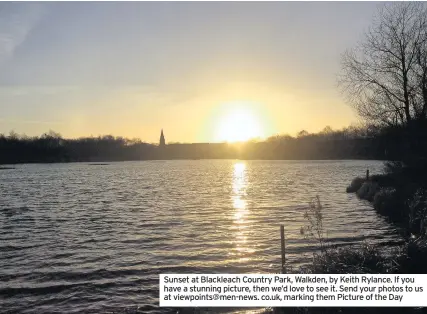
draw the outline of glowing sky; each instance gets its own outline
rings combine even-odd
[[[150,142],[158,142],[160,128],[164,128],[167,142],[204,142],[216,140],[215,133],[230,105],[246,106],[256,115],[264,136],[280,133],[295,133],[303,129],[314,132],[328,125],[337,129],[357,121],[355,114],[344,102],[336,87],[336,75],[339,71],[339,55],[357,42],[370,22],[378,3],[361,2],[343,3],[216,2],[182,3],[173,2],[109,3],[34,3],[0,3],[0,133],[8,134],[10,130],[31,135],[38,135],[51,129],[61,133],[65,137],[106,134],[137,137]]]

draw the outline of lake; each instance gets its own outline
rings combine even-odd
[[[141,311],[154,313],[168,311],[158,307],[158,274],[163,273],[272,273],[280,271],[280,224],[285,225],[287,264],[296,267],[308,263],[317,245],[300,234],[300,228],[308,224],[303,216],[310,200],[318,194],[323,205],[324,225],[329,240],[336,245],[358,244],[364,241],[387,244],[400,240],[397,231],[366,202],[357,199],[356,195],[345,193],[345,188],[355,176],[363,176],[369,167],[371,174],[381,173],[382,163],[377,161],[247,161],[225,160],[193,160],[189,161],[150,161],[111,163],[104,165],[82,163],[17,165],[15,170],[0,170],[0,309],[28,313],[56,312],[61,313]]]

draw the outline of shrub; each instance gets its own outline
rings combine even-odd
[[[377,183],[380,187],[391,187],[395,186],[396,182],[395,183],[395,178],[393,175],[389,174],[375,174],[377,175],[373,175],[370,177],[370,181]]]
[[[409,221],[409,228],[410,232],[415,234],[421,237],[425,237],[426,233],[427,221],[427,191],[423,189],[418,189],[411,198],[408,203],[408,209],[409,215],[408,219]]]
[[[346,192],[348,193],[352,193],[357,192],[365,181],[365,179],[360,177],[355,177],[357,178],[354,178],[349,186],[347,187]]]
[[[397,274],[414,274],[427,273],[427,245],[425,241],[420,238],[416,240],[412,240],[396,249],[388,251],[391,254],[386,254],[383,247],[364,244],[361,248],[350,247],[335,249],[322,250],[320,254],[314,256],[312,263],[300,270],[300,273],[325,274],[376,274],[380,273]],[[273,309],[273,313],[295,314],[299,313],[312,314],[327,314],[331,313],[352,314],[357,314],[362,312],[368,314],[388,314],[392,313],[401,314],[407,314],[426,313],[425,308],[404,308],[400,307],[392,308],[389,307],[385,308],[374,307],[368,308],[352,308],[348,307],[342,308],[335,307],[329,308],[307,308],[302,307],[298,308],[280,308]]]
[[[356,194],[359,198],[371,201],[373,200],[375,195],[379,188],[379,187],[378,183],[370,181],[367,181],[362,184],[362,186],[357,190]]]
[[[392,256],[397,267],[396,272],[403,274],[407,273],[410,274],[414,274],[427,273],[427,244],[425,240],[421,238],[416,238],[418,239],[413,239],[404,245],[398,248],[393,254],[394,258]]]
[[[386,257],[381,254],[381,250],[374,246],[366,244],[363,244],[361,248],[356,248],[351,246],[343,248],[331,248],[324,250],[319,254],[314,256],[313,261],[306,269],[309,273],[330,274],[343,274],[352,273],[356,274],[369,273],[387,273],[393,271],[393,265]]]
[[[322,212],[323,206],[321,205],[319,196],[316,196],[316,198],[312,199],[309,204],[309,207],[305,209],[304,217],[307,221],[308,225],[301,227],[300,232],[303,235],[307,238],[313,239],[319,243],[321,249],[323,249],[325,245],[327,240],[325,237],[325,233],[323,227],[323,217]]]
[[[392,216],[396,218],[401,218],[402,214],[402,204],[399,202],[396,189],[392,188],[381,188],[375,195],[373,201],[373,205],[375,210],[382,214],[386,214]]]

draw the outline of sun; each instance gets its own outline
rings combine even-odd
[[[240,142],[249,140],[253,138],[258,138],[263,136],[263,131],[258,118],[254,113],[249,106],[239,105],[241,106],[233,106],[225,111],[219,120],[215,136],[217,141],[222,142]]]

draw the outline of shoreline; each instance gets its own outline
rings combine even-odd
[[[347,159],[343,158],[329,159],[284,159],[266,158],[262,159],[258,158],[233,158],[226,157],[222,158],[200,158],[196,159],[192,158],[181,158],[159,159],[137,159],[115,160],[106,159],[94,160],[89,160],[63,161],[43,162],[39,161],[29,162],[0,163],[0,169],[4,166],[5,169],[9,165],[32,165],[39,164],[43,165],[52,164],[69,164],[76,163],[80,164],[101,165],[106,165],[106,163],[115,163],[149,161],[196,161],[223,160],[256,161],[278,161],[301,162],[320,162],[343,161],[373,161],[384,162],[389,161],[381,159],[351,158]]]

